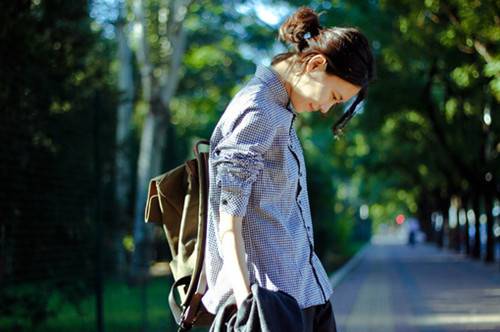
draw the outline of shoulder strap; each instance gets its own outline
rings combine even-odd
[[[199,140],[193,148],[196,161],[199,189],[199,209],[197,230],[198,229],[196,245],[196,260],[193,272],[190,276],[187,276],[178,280],[172,285],[169,296],[169,303],[176,321],[183,331],[189,330],[195,323],[199,317],[199,311],[201,307],[201,299],[206,289],[206,282],[201,278],[206,278],[203,272],[206,240],[207,216],[209,179],[208,168],[208,161],[209,153],[205,152],[200,152],[200,145],[209,145],[209,140]],[[184,302],[179,306],[175,300],[173,292],[178,286],[184,286],[187,290]]]
[[[208,189],[209,185],[208,180],[208,153],[199,151],[199,145],[206,144],[204,145],[209,145],[209,141],[205,140],[199,140],[195,145],[193,149],[197,161],[197,165],[199,189],[199,202],[198,229],[196,245],[195,249],[197,258],[192,275],[192,280],[191,280],[183,306],[185,307],[191,303],[192,297],[196,291],[201,274],[204,261],[206,234],[207,223]]]

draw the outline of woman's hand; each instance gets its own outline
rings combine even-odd
[[[228,280],[231,280],[233,292],[236,300],[237,306],[239,308],[243,302],[250,294],[251,290],[249,282],[248,271],[245,257],[246,255],[244,243],[241,232],[242,224],[242,217],[235,216],[227,214],[221,211],[219,231],[221,241],[224,264],[224,273],[229,273]]]

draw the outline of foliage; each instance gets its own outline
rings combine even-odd
[[[428,212],[455,195],[474,192],[499,196],[500,116],[497,109],[500,96],[498,3],[494,1],[436,0],[415,1],[371,0],[310,1],[309,6],[326,12],[321,16],[322,26],[357,26],[367,35],[376,56],[378,79],[369,89],[369,97],[341,140],[332,140],[330,127],[343,110],[335,109],[325,119],[313,113],[298,117],[297,128],[307,162],[308,186],[315,232],[315,249],[330,270],[345,260],[368,238],[370,224],[390,223],[398,213],[417,215],[429,224]],[[115,110],[116,106],[114,40],[103,37],[100,25],[88,17],[88,1],[21,0],[3,4],[0,13],[0,40],[5,47],[1,51],[0,130],[1,148],[1,244],[0,277],[3,284],[16,287],[0,293],[0,310],[3,317],[24,317],[26,325],[36,326],[54,314],[51,291],[57,288],[61,301],[79,306],[83,313],[92,310],[91,301],[78,304],[83,292],[89,292],[94,270],[96,164],[102,165],[105,231],[113,231],[112,201]],[[275,42],[278,25],[264,22],[258,12],[259,6],[284,6],[290,12],[303,2],[261,1],[249,5],[237,0],[215,1],[194,1],[185,21],[188,41],[177,90],[170,103],[171,121],[175,128],[175,143],[166,147],[164,168],[168,169],[189,157],[194,140],[209,137],[230,99],[254,72],[254,63],[265,63],[282,47]],[[147,28],[156,78],[161,77],[169,49],[165,28],[169,15],[160,1],[147,1]],[[138,97],[135,101],[134,125],[137,133],[132,150],[138,151],[145,101]],[[115,305],[128,296],[110,285],[110,296],[117,295]],[[360,220],[359,212],[362,205],[369,205],[370,219]],[[141,96],[137,63],[134,63],[136,96]],[[105,244],[110,253],[113,244]]]
[[[94,270],[94,240],[96,235],[94,227],[95,163],[95,148],[99,144],[104,175],[110,178],[113,143],[113,112],[115,105],[113,79],[109,74],[110,44],[100,39],[98,33],[92,31],[86,1],[16,1],[3,4],[1,12],[0,36],[3,46],[1,56],[2,85],[0,89],[1,126],[0,130],[2,169],[0,181],[6,196],[2,197],[2,236],[0,276],[4,285],[32,283],[44,280],[43,284],[19,293],[7,292],[10,288],[2,287],[0,308],[3,316],[16,315],[11,306],[27,307],[26,317],[35,327],[54,313],[46,305],[50,299],[49,289],[58,288],[68,302],[73,303],[92,286],[91,277]],[[108,123],[102,132],[93,132],[97,115],[102,123]],[[108,181],[103,183],[105,191],[112,185]]]
[[[396,186],[412,194],[414,203],[420,201],[423,195],[441,188],[450,192],[459,193],[470,190],[480,191],[489,186],[498,187],[498,152],[499,113],[494,111],[498,105],[498,92],[495,87],[500,71],[494,69],[498,52],[498,27],[494,1],[471,2],[467,1],[429,1],[422,2],[402,1],[381,1],[380,12],[392,14],[391,26],[394,36],[386,45],[382,44],[380,68],[383,75],[371,99],[369,120],[361,127],[371,136],[373,151],[383,157],[382,163],[393,167],[400,178]],[[483,179],[486,173],[492,173],[493,179],[488,183]],[[397,86],[392,85],[386,90],[385,82],[397,80]],[[386,101],[387,91],[391,91],[391,108]],[[371,160],[367,161],[378,170],[383,169]],[[484,122],[487,115],[491,121]],[[380,131],[373,130],[376,124]]]

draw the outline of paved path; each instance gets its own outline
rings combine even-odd
[[[340,332],[376,332],[453,331],[500,331],[500,273],[498,265],[486,265],[482,262],[472,261],[457,254],[438,249],[433,246],[420,244],[413,248],[397,242],[375,241],[365,249],[364,254],[353,269],[345,275],[335,287],[332,299],[338,327]]]

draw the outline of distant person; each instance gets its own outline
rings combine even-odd
[[[257,65],[255,75],[233,98],[225,110],[211,135],[209,159],[209,177],[210,181],[206,256],[205,265],[209,289],[202,299],[203,304],[209,312],[216,314],[233,294],[238,308],[253,296],[251,285],[255,284],[267,290],[285,292],[294,299],[300,308],[303,321],[306,325],[304,331],[337,331],[331,301],[332,289],[326,272],[314,250],[313,232],[306,178],[306,167],[302,147],[293,125],[296,115],[318,111],[325,114],[335,105],[354,100],[353,104],[332,127],[335,135],[339,135],[366,94],[368,85],[374,77],[374,60],[368,39],[357,29],[337,27],[323,28],[319,23],[319,16],[311,8],[301,7],[283,23],[279,30],[279,38],[294,47],[293,51],[276,55],[269,66]]]
[[[413,218],[409,218],[407,222],[408,222],[408,243],[410,246],[414,246],[416,244],[417,240],[417,236],[420,229],[420,227],[417,219]]]

